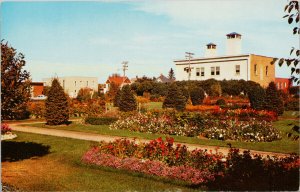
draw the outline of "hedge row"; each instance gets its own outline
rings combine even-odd
[[[85,123],[93,125],[109,125],[113,123],[118,120],[118,118],[110,117],[88,117],[85,119]]]

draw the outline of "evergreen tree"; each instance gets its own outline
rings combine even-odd
[[[115,107],[119,107],[119,105],[121,97],[122,92],[120,88],[117,92],[113,101]]]
[[[137,103],[135,98],[131,90],[129,85],[124,85],[122,89],[120,99],[118,103],[118,106],[120,110],[125,112],[132,111],[136,110],[137,108]]]
[[[280,92],[278,91],[274,82],[271,82],[267,88],[266,90],[265,103],[265,109],[268,110],[273,111],[280,115],[281,114],[284,112],[284,103],[280,95]]]
[[[1,119],[9,120],[14,119],[21,119],[28,118],[29,114],[26,109],[27,103],[30,98],[30,80],[29,82],[30,74],[26,70],[22,70],[25,65],[24,55],[21,53],[17,53],[15,49],[7,44],[1,41]]]
[[[69,110],[68,99],[63,89],[59,83],[58,79],[55,78],[52,82],[52,85],[48,93],[48,97],[46,101],[46,110],[45,117],[48,125],[56,125],[65,124],[68,122],[69,116]]]
[[[249,87],[247,91],[248,97],[250,101],[251,108],[258,110],[263,110],[265,106],[265,91],[260,85],[257,85]]]
[[[181,90],[179,89],[175,83],[174,83],[172,84],[171,84],[168,90],[167,96],[166,97],[163,103],[163,108],[175,108],[176,110],[183,111],[185,108],[186,103],[186,99],[183,94]]]
[[[195,86],[191,88],[190,93],[190,97],[193,105],[198,105],[202,104],[203,100],[204,100],[205,96],[204,90],[200,87]]]
[[[174,81],[175,81],[175,77],[174,70],[171,68],[168,75],[169,80]]]

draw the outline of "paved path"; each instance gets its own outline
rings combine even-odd
[[[55,136],[69,138],[84,140],[100,142],[101,141],[103,141],[107,142],[114,141],[115,139],[126,138],[124,137],[105,135],[101,135],[99,134],[82,132],[65,130],[54,129],[34,127],[28,126],[24,126],[24,124],[28,124],[30,123],[11,123],[9,124],[12,129],[13,130],[23,132],[33,133],[45,135]],[[196,149],[203,149],[212,150],[213,153],[215,153],[217,148],[219,149],[216,151],[223,153],[223,154],[227,154],[230,148],[213,146],[207,146],[194,144],[180,143],[185,145],[191,150],[198,148]],[[258,154],[264,156],[268,156],[266,155],[272,156],[276,155],[282,157],[288,155],[283,153],[278,153],[259,151],[251,150],[251,154]],[[143,139],[136,139],[137,142],[148,142],[151,140]],[[128,139],[132,140],[135,138],[131,138],[125,137]],[[241,149],[242,152],[245,149]],[[22,124],[22,126],[18,125]],[[175,142],[175,144],[179,144],[177,143]]]

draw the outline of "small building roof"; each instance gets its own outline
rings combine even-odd
[[[124,83],[131,83],[131,82],[128,77],[117,76],[113,75],[115,76],[109,76],[109,77],[106,82],[107,83],[112,83],[112,82],[118,85],[120,85]]]
[[[212,43],[208,43],[207,46],[213,45],[211,46],[216,46],[216,44],[215,44],[211,42]]]
[[[155,80],[158,81],[159,81],[163,83],[173,82],[175,81],[166,77],[162,74]]]
[[[234,32],[228,34],[225,36],[235,36],[233,35],[241,36],[241,34]]]

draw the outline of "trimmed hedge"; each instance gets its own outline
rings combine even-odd
[[[110,117],[88,117],[85,119],[85,123],[93,125],[109,125],[113,123],[118,120],[118,118]]]

